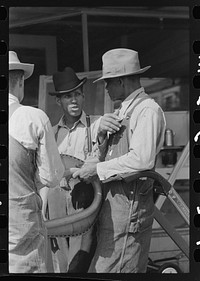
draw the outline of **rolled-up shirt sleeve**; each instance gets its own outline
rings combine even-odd
[[[133,115],[131,116],[129,132],[130,136],[129,141],[129,149],[128,153],[116,158],[103,162],[97,164],[97,173],[101,181],[107,179],[112,176],[122,173],[129,173],[153,168],[155,164],[155,159],[156,155],[159,151],[163,144],[164,137],[165,121],[161,110],[156,110],[147,107],[142,110],[137,120],[133,120]]]
[[[36,158],[37,172],[36,177],[41,183],[41,184],[49,187],[53,187],[59,184],[60,181],[63,176],[64,172],[64,166],[61,159],[57,146],[52,128],[49,119],[44,126],[39,138],[39,144],[37,149]]]

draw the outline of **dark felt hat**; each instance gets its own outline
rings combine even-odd
[[[70,67],[66,67],[63,72],[58,72],[54,74],[53,75],[53,81],[55,89],[55,92],[50,92],[48,93],[52,96],[58,96],[67,93],[71,92],[80,87],[87,81],[87,79],[86,77],[80,80],[77,76],[73,69]]]

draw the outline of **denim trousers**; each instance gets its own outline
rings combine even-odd
[[[130,183],[126,183],[122,181],[114,181],[103,185],[103,192],[104,200],[99,217],[97,228],[97,247],[88,272],[103,273],[142,273],[146,272],[151,236],[154,210],[153,193],[153,182],[150,178],[145,180],[138,180]]]

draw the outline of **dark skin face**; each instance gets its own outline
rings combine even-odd
[[[81,89],[79,88],[69,93],[66,93],[60,96],[61,97],[56,97],[56,101],[57,103],[62,109],[65,116],[66,123],[72,124],[77,121],[80,117],[81,115],[84,102],[84,95]]]
[[[117,77],[118,78],[109,78],[104,80],[105,82],[105,87],[108,92],[109,95],[112,101],[122,100],[123,102],[124,98],[124,94],[123,81],[121,78]]]

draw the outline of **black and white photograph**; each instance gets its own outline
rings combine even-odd
[[[190,6],[147,6],[88,6],[58,6],[9,6],[9,103],[9,185],[8,268],[10,274],[19,274],[46,273],[65,276],[104,273],[109,277],[109,273],[143,273],[148,276],[154,274],[171,274],[190,273],[190,126],[190,61]]]

